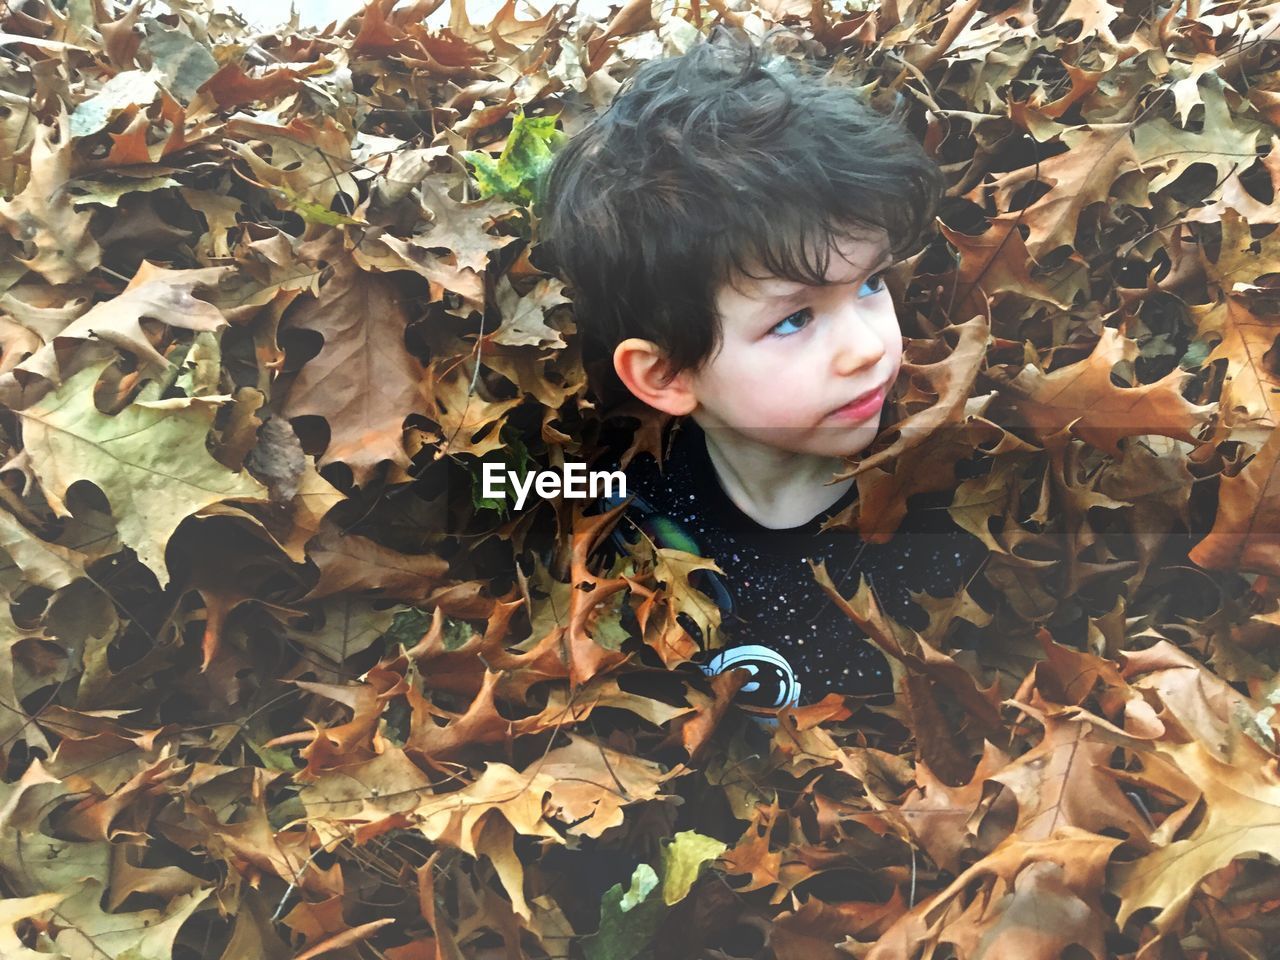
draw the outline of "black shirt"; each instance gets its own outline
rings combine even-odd
[[[707,450],[704,432],[692,417],[681,419],[662,470],[648,453],[637,454],[626,468],[628,497],[634,499],[614,535],[636,538],[628,519],[659,539],[658,546],[671,546],[714,560],[726,576],[705,572],[705,579],[690,582],[721,604],[724,650],[707,651],[698,658],[707,673],[744,665],[754,676],[738,695],[741,702],[767,707],[818,701],[828,692],[869,695],[891,691],[891,676],[884,656],[818,585],[809,561],[821,561],[842,596],[851,597],[865,575],[887,615],[918,629],[928,622],[925,612],[910,600],[909,590],[943,596],[955,594],[987,556],[984,544],[953,522],[946,508],[953,493],[918,495],[909,499],[907,513],[896,533],[884,544],[869,544],[851,530],[818,531],[826,520],[858,499],[856,483],[836,502],[802,525],[783,529],[766,528],[744,513],[723,490]],[[697,625],[689,624],[690,632],[699,640]]]

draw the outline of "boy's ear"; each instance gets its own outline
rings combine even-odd
[[[660,347],[651,341],[637,338],[629,338],[616,345],[613,356],[614,368],[619,378],[632,394],[653,408],[675,416],[690,414],[698,405],[691,387],[689,370],[672,377],[667,359]]]

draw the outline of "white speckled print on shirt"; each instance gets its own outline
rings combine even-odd
[[[662,472],[649,454],[638,454],[627,467],[628,494],[639,494],[653,507],[681,525],[700,547],[699,554],[714,559],[726,575],[722,580],[733,599],[733,615],[722,624],[727,646],[757,645],[777,653],[789,665],[801,687],[800,703],[814,702],[829,692],[872,694],[890,691],[891,682],[885,658],[816,583],[809,561],[825,561],[827,570],[843,597],[855,593],[860,573],[868,578],[887,614],[916,628],[928,622],[923,610],[911,601],[908,590],[942,596],[954,593],[975,571],[987,553],[981,542],[954,524],[945,507],[952,493],[913,497],[899,531],[885,544],[868,544],[850,530],[818,532],[822,522],[857,499],[856,487],[805,524],[785,529],[767,529],[741,511],[723,490],[708,454],[702,429],[689,417],[681,421]],[[772,705],[764,690],[761,705]],[[749,689],[739,696],[750,703]]]

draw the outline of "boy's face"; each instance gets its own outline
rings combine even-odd
[[[883,230],[871,230],[858,239],[841,241],[831,252],[826,278],[835,284],[820,288],[778,279],[740,280],[737,289],[727,284],[717,293],[716,304],[723,323],[723,345],[701,371],[691,374],[690,387],[698,402],[695,417],[702,427],[732,431],[742,440],[792,452],[834,457],[851,456],[866,448],[877,435],[884,399],[897,377],[902,355],[901,331],[893,302],[880,273],[891,264],[888,240]],[[850,410],[851,402],[877,390],[879,395]]]

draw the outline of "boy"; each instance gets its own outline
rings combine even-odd
[[[886,397],[894,388],[902,356],[902,333],[882,275],[928,230],[943,186],[941,174],[908,131],[863,103],[854,89],[828,82],[722,28],[681,56],[642,64],[609,108],[567,143],[544,174],[538,245],[573,290],[576,316],[588,346],[608,350],[616,377],[634,397],[674,418],[675,434],[661,468],[645,453],[627,465],[629,509],[616,532],[642,527],[677,547],[714,559],[726,577],[707,576],[701,587],[721,605],[727,647],[701,657],[705,673],[743,667],[752,675],[737,699],[762,711],[819,699],[829,691],[873,696],[891,691],[890,671],[882,655],[818,587],[808,561],[821,559],[844,596],[866,575],[889,615],[919,627],[926,621],[907,590],[951,593],[970,579],[986,554],[980,542],[955,526],[944,508],[951,498],[915,498],[898,533],[885,544],[867,544],[850,531],[817,532],[824,521],[857,500],[855,481],[829,482],[878,435]]]

